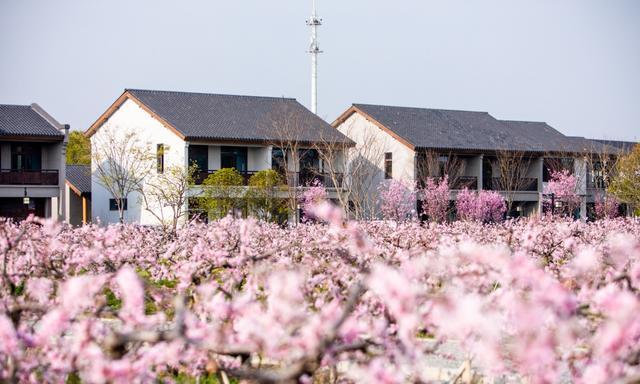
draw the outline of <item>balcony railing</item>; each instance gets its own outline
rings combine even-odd
[[[38,170],[14,169],[0,169],[0,185],[58,185],[59,181],[59,171],[57,170],[44,169]]]
[[[477,189],[478,184],[477,177],[473,176],[460,176],[453,179],[454,180],[449,180],[449,188],[453,190],[461,190],[465,188],[473,190]],[[426,179],[421,179],[419,182],[419,186],[422,188],[426,187]],[[431,178],[435,183],[439,183],[442,178],[440,177],[433,177]]]
[[[288,177],[288,185],[303,186],[313,185],[315,181],[318,181],[327,188],[341,188],[343,181],[343,173],[337,173],[332,175],[328,173],[308,172],[288,172],[287,179]],[[206,178],[218,170],[204,170],[196,172],[194,179],[194,184],[201,185]],[[243,178],[243,185],[247,186],[251,177],[259,171],[247,171],[245,172],[238,172]]]
[[[515,182],[512,183],[511,187],[514,191],[531,192],[538,192],[538,178],[523,178]],[[500,177],[494,177],[488,180],[483,178],[483,189],[487,190],[500,191],[505,191],[505,183]]]
[[[210,175],[214,173],[219,170],[200,170],[195,173],[194,179],[194,183],[197,185],[201,185],[206,178]],[[247,187],[249,180],[257,171],[246,171],[244,172],[238,172],[243,178],[243,185]]]
[[[322,184],[325,188],[342,188],[343,184],[343,173],[337,173],[307,172],[296,172],[294,173],[289,173],[289,184],[292,185],[302,186],[303,187],[312,185],[318,182]]]

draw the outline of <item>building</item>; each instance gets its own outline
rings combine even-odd
[[[400,180],[408,186],[423,186],[427,178],[438,178],[448,175],[452,201],[456,199],[457,192],[464,188],[475,190],[492,190],[500,192],[511,206],[510,216],[528,215],[540,211],[545,185],[554,170],[569,169],[578,179],[577,193],[583,197],[580,215],[586,215],[586,205],[593,202],[597,193],[603,192],[606,185],[598,170],[605,160],[616,156],[621,149],[591,140],[566,136],[544,122],[502,121],[485,112],[481,112],[359,104],[354,104],[331,124],[357,143],[370,143],[380,148],[373,151],[369,147],[365,156],[375,172],[373,185],[378,185],[388,179]],[[422,203],[419,196],[415,207],[420,213]],[[371,193],[375,194],[376,188],[370,188]]]
[[[91,221],[91,165],[66,165],[66,174],[65,197],[66,201],[65,220],[70,224],[78,226],[86,224]]]
[[[222,168],[234,168],[244,177],[245,183],[258,170],[275,169],[285,174],[290,187],[302,187],[315,180],[320,180],[335,193],[339,193],[340,185],[334,185],[335,177],[328,178],[325,164],[317,150],[323,146],[332,144],[353,145],[349,139],[304,107],[294,99],[282,98],[128,89],[108,108],[85,133],[91,138],[92,146],[100,145],[107,132],[133,132],[153,150],[156,174],[175,166],[185,169],[194,163],[198,169],[196,184],[200,184],[211,173]],[[119,218],[115,198],[101,183],[97,175],[97,165],[94,160],[91,171],[92,216],[104,223],[117,222]],[[143,224],[158,224],[157,216],[143,207],[141,194],[134,192],[129,195],[122,205],[126,207],[125,222],[135,222]],[[198,196],[202,189],[196,185],[191,192],[191,196]],[[155,206],[155,213],[164,208]]]
[[[29,105],[0,105],[0,216],[21,220],[32,214],[40,217],[58,219],[62,218],[64,210],[65,151],[69,126],[60,124],[37,104]]]

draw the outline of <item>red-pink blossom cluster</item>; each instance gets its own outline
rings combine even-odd
[[[567,169],[551,173],[551,179],[547,182],[544,193],[548,196],[545,204],[550,204],[549,196],[553,195],[554,203],[557,202],[562,203],[562,210],[549,209],[552,211],[571,216],[580,206],[581,202],[581,198],[577,192],[577,178]]]
[[[497,192],[483,190],[479,192],[472,191],[466,188],[458,193],[456,204],[457,217],[462,220],[471,221],[477,221],[486,223],[491,222],[499,222],[503,220],[506,209],[506,203],[503,196]]]
[[[414,217],[415,211],[414,207],[416,199],[416,195],[415,188],[407,185],[401,181],[394,179],[381,184],[379,188],[379,197],[380,209],[383,219],[398,222],[406,221]]]
[[[590,223],[547,217],[486,225],[473,221],[423,225],[414,221],[396,224],[345,222],[341,211],[327,202],[315,208],[314,215],[328,224],[302,224],[290,229],[252,220],[223,219],[209,224],[193,223],[170,235],[154,228],[130,225],[69,227],[46,221],[31,220],[18,224],[0,222],[0,380],[11,382],[62,382],[73,376],[87,383],[173,381],[179,374],[192,376],[221,375],[257,382],[309,382],[326,369],[334,372],[345,382],[384,383],[427,382],[433,380],[428,367],[433,357],[454,358],[447,349],[452,344],[459,348],[480,377],[541,383],[567,382],[600,383],[637,379],[640,372],[640,226],[638,219],[602,220]]]
[[[423,198],[423,214],[431,221],[439,223],[444,222],[447,218],[447,214],[449,207],[450,195],[450,191],[448,183],[448,177],[446,176],[436,182],[433,178],[427,178],[425,187],[420,191]]]
[[[615,196],[608,194],[600,194],[596,196],[595,207],[595,215],[597,219],[601,219],[606,218],[611,219],[616,217],[619,213],[620,202]]]

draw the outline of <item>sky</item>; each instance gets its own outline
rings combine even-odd
[[[393,0],[317,0],[319,16],[325,20],[319,31],[320,48],[325,52],[319,58],[319,115],[330,123],[353,103],[487,111],[499,119],[544,121],[567,135],[640,141],[640,0]],[[62,123],[70,123],[73,129],[86,130],[126,88],[137,88],[234,94],[293,97],[309,107],[310,85],[309,29],[304,22],[310,16],[311,0],[108,0],[0,0],[0,104],[29,104],[35,101]]]

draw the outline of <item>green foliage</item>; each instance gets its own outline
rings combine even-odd
[[[81,131],[71,131],[69,134],[66,152],[66,163],[70,164],[90,165],[91,161],[91,146],[90,141]]]
[[[266,170],[262,170],[258,172],[251,176],[249,180],[249,186],[261,188],[268,188],[279,187],[284,185],[283,179],[279,173],[271,169]]]
[[[241,186],[243,185],[243,177],[239,174],[235,168],[223,168],[215,172],[207,177],[203,182],[202,186],[218,187]]]
[[[288,207],[287,200],[279,197],[278,192],[282,191],[286,186],[285,182],[280,174],[273,169],[259,171],[249,179],[249,184],[250,188],[247,193],[247,200],[250,213],[260,219],[266,221],[271,221],[281,223],[286,222],[288,214]]]
[[[628,204],[633,209],[636,215],[640,215],[640,144],[637,144],[631,152],[619,158],[617,166],[617,174],[609,186],[609,192],[619,199],[620,201]]]
[[[115,311],[117,311],[121,309],[122,305],[122,300],[118,298],[112,290],[108,288],[105,288],[104,292],[106,299],[106,303],[109,308]]]
[[[219,219],[229,214],[235,209],[245,210],[245,202],[243,198],[243,191],[240,187],[244,184],[244,178],[233,168],[223,168],[208,176],[202,183],[203,189],[203,196],[198,200],[200,208],[209,213],[209,217],[213,219]]]

